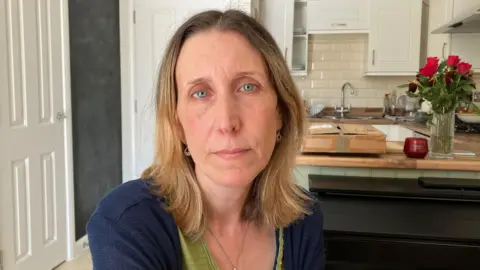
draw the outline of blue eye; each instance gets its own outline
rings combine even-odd
[[[196,92],[192,95],[195,97],[199,99],[203,99],[204,98],[208,95],[207,91],[201,90]]]
[[[240,88],[244,91],[249,92],[255,90],[255,86],[256,87],[254,84],[248,83],[246,84],[245,84]]]

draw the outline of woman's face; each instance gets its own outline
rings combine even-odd
[[[269,81],[265,65],[259,52],[249,44],[245,38],[236,32],[209,30],[190,37],[184,44],[180,53],[176,69],[176,81],[178,89],[178,101],[177,110],[183,138],[195,163],[195,169],[199,179],[207,179],[218,185],[233,187],[247,186],[265,168],[271,157],[276,141],[276,132],[282,127],[281,119],[277,109],[277,95]]]

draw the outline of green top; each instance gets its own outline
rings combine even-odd
[[[189,241],[185,238],[180,230],[178,230],[180,239],[182,253],[183,269],[188,270],[220,270],[216,263],[214,259],[211,255],[203,239],[199,241],[195,242]],[[282,264],[283,254],[283,231],[281,228],[278,234],[278,254],[276,260],[275,270],[285,270]]]

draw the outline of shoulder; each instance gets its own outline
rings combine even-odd
[[[312,198],[309,207],[310,213],[299,219],[286,228],[284,230],[284,244],[285,242],[284,254],[286,269],[324,269],[325,258],[324,251],[324,245],[323,226],[324,218],[320,203],[316,198],[309,194]]]
[[[108,193],[98,204],[87,225],[87,233],[95,269],[176,269],[180,247],[177,228],[173,218],[163,207],[163,199],[155,195],[151,189],[149,182],[142,180],[133,180],[120,185]]]
[[[118,186],[111,191],[103,198],[99,202],[87,225],[87,233],[89,228],[92,229],[89,225],[95,221],[106,220],[121,229],[127,227],[141,231],[144,231],[150,227],[154,227],[167,229],[173,233],[176,233],[176,226],[172,215],[165,210],[163,206],[164,202],[163,198],[158,196],[153,192],[151,183],[148,181],[137,179],[122,184]]]
[[[114,222],[119,222],[125,215],[138,214],[135,210],[139,208],[146,208],[151,207],[158,208],[158,214],[168,214],[160,207],[162,199],[154,194],[148,181],[138,179],[136,180],[132,180],[119,185],[112,190],[104,197],[100,200],[94,213],[103,215]]]
[[[307,191],[306,191],[311,200],[308,207],[310,213],[305,215],[301,218],[292,223],[287,229],[290,229],[292,232],[297,233],[301,232],[305,233],[307,232],[316,234],[322,232],[323,232],[323,221],[324,217],[319,200],[312,195]]]

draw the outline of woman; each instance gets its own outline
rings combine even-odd
[[[311,270],[324,268],[323,218],[317,202],[294,182],[292,172],[295,165],[295,156],[303,135],[305,116],[303,105],[280,51],[271,35],[252,18],[238,11],[207,11],[193,16],[178,29],[170,41],[161,65],[156,96],[157,114],[156,156],[154,164],[143,173],[142,180],[135,180],[121,185],[102,200],[87,226],[94,269],[155,269],[159,270],[186,269],[264,269]]]

